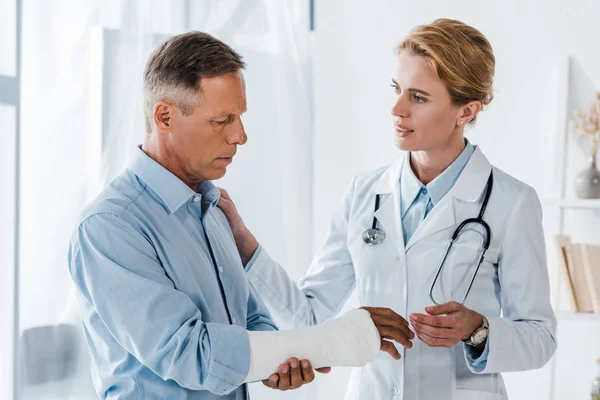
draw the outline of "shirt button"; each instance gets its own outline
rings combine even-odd
[[[427,194],[428,191],[426,187],[422,187],[421,191],[423,194]]]
[[[194,196],[193,201],[193,202],[197,203],[201,201],[201,196]]]
[[[223,273],[224,272],[224,268],[222,266],[218,266],[218,269],[220,273]]]

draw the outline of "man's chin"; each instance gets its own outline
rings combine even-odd
[[[227,167],[218,167],[220,168],[216,168],[210,172],[210,174],[207,178],[207,180],[216,180],[220,179],[226,175],[226,173]]]

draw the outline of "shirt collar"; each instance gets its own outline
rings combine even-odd
[[[404,159],[404,165],[402,169],[400,181],[401,201],[401,217],[403,218],[410,206],[418,196],[425,185],[417,178],[412,169],[410,163],[410,152]]]
[[[465,138],[465,147],[458,157],[437,177],[426,186],[434,207],[454,185],[475,150],[473,145]],[[402,216],[403,217],[409,207],[419,194],[422,189],[425,185],[418,180],[410,165],[410,153],[405,158],[401,176],[401,182]]]
[[[179,208],[193,197],[199,193],[202,197],[203,203],[207,202],[214,206],[216,205],[220,196],[219,190],[209,181],[204,181],[199,184],[196,192],[190,189],[187,185],[171,172],[150,157],[138,146],[135,157],[129,169],[153,191],[167,207],[170,213],[176,212]]]

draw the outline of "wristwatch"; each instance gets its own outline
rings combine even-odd
[[[487,339],[489,330],[489,326],[488,321],[486,317],[482,315],[482,321],[483,319],[482,325],[475,330],[468,339],[464,340],[465,343],[470,346],[478,347],[484,343]]]

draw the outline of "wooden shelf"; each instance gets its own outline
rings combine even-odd
[[[588,313],[566,312],[557,312],[556,317],[558,321],[572,320],[589,321],[596,321],[600,322],[600,313]]]
[[[543,202],[543,206],[548,207],[554,207],[564,209],[581,209],[596,210],[600,210],[600,199],[550,199]]]

